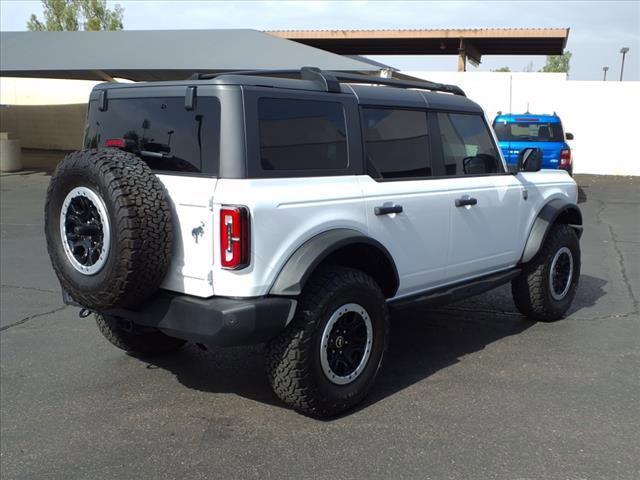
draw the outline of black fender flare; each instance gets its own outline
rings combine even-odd
[[[550,201],[541,209],[531,228],[521,259],[521,263],[525,263],[531,260],[538,252],[542,246],[552,225],[558,221],[572,226],[580,239],[582,232],[582,215],[579,207],[575,204],[564,199],[558,198]]]
[[[396,265],[389,251],[378,241],[365,235],[358,231],[346,228],[340,228],[327,231],[319,234],[306,241],[292,254],[278,274],[270,290],[269,295],[288,296],[295,296],[300,295],[305,284],[318,265],[333,253],[344,247],[357,244],[370,246],[378,250],[391,268],[392,276],[389,283],[390,287],[386,289],[385,294],[388,298],[394,296],[399,284],[399,277]]]

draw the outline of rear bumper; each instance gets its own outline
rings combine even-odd
[[[237,299],[222,297],[215,297],[207,299],[184,295],[177,295],[163,292],[145,304],[135,309],[116,309],[105,311],[100,313],[129,321],[138,326],[158,328],[168,335],[209,346],[231,346],[255,344],[268,341],[284,329],[292,317],[296,306],[295,300],[282,297],[268,297]]]

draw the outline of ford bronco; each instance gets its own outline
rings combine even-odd
[[[290,407],[313,417],[332,417],[353,407],[366,396],[382,363],[389,336],[389,304],[445,304],[510,282],[517,309],[532,320],[553,321],[563,317],[574,297],[580,274],[579,238],[583,227],[575,183],[565,170],[540,170],[542,151],[531,147],[519,153],[517,170],[509,171],[482,109],[455,86],[325,71],[307,67],[297,71],[262,71],[195,75],[187,81],[97,85],[90,95],[84,149],[68,155],[54,171],[47,194],[45,226],[49,254],[66,302],[94,313],[98,328],[113,345],[139,356],[169,353],[189,342],[208,347],[265,343],[268,377],[277,396]]]

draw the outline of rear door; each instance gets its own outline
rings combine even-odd
[[[403,296],[436,286],[443,282],[446,268],[450,220],[446,183],[434,179],[429,137],[431,133],[426,110],[377,107],[363,107],[361,116],[368,175],[360,176],[359,181],[366,201],[366,214],[370,236],[381,242],[392,253],[401,279],[397,296]]]
[[[447,183],[447,205],[451,213],[450,243],[446,276],[447,282],[454,282],[504,269],[517,263],[521,250],[521,233],[523,229],[523,217],[521,213],[526,201],[523,186],[516,176],[505,172],[496,146],[483,116],[479,114],[438,112],[439,143],[435,148],[440,147]]]

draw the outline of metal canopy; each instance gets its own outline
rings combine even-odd
[[[342,55],[459,55],[461,59],[459,69],[464,70],[467,59],[475,63],[480,63],[482,55],[561,55],[566,45],[569,33],[569,28],[489,28],[485,29],[432,29],[366,30],[307,30],[275,31],[267,32],[273,35]]]
[[[426,29],[386,30],[309,30],[269,31],[270,34],[336,53],[346,55],[447,55],[458,54],[461,40],[476,47],[480,55],[562,55],[569,33],[569,28],[500,28],[498,29],[454,29],[430,30]]]
[[[328,70],[356,72],[377,72],[380,68],[367,63],[253,30],[245,29],[230,29],[226,30],[171,30],[92,32],[0,32],[0,72],[2,76],[102,80],[118,77],[139,81],[152,81],[185,79],[195,72],[219,72],[239,70],[278,69],[297,69],[310,65]]]

